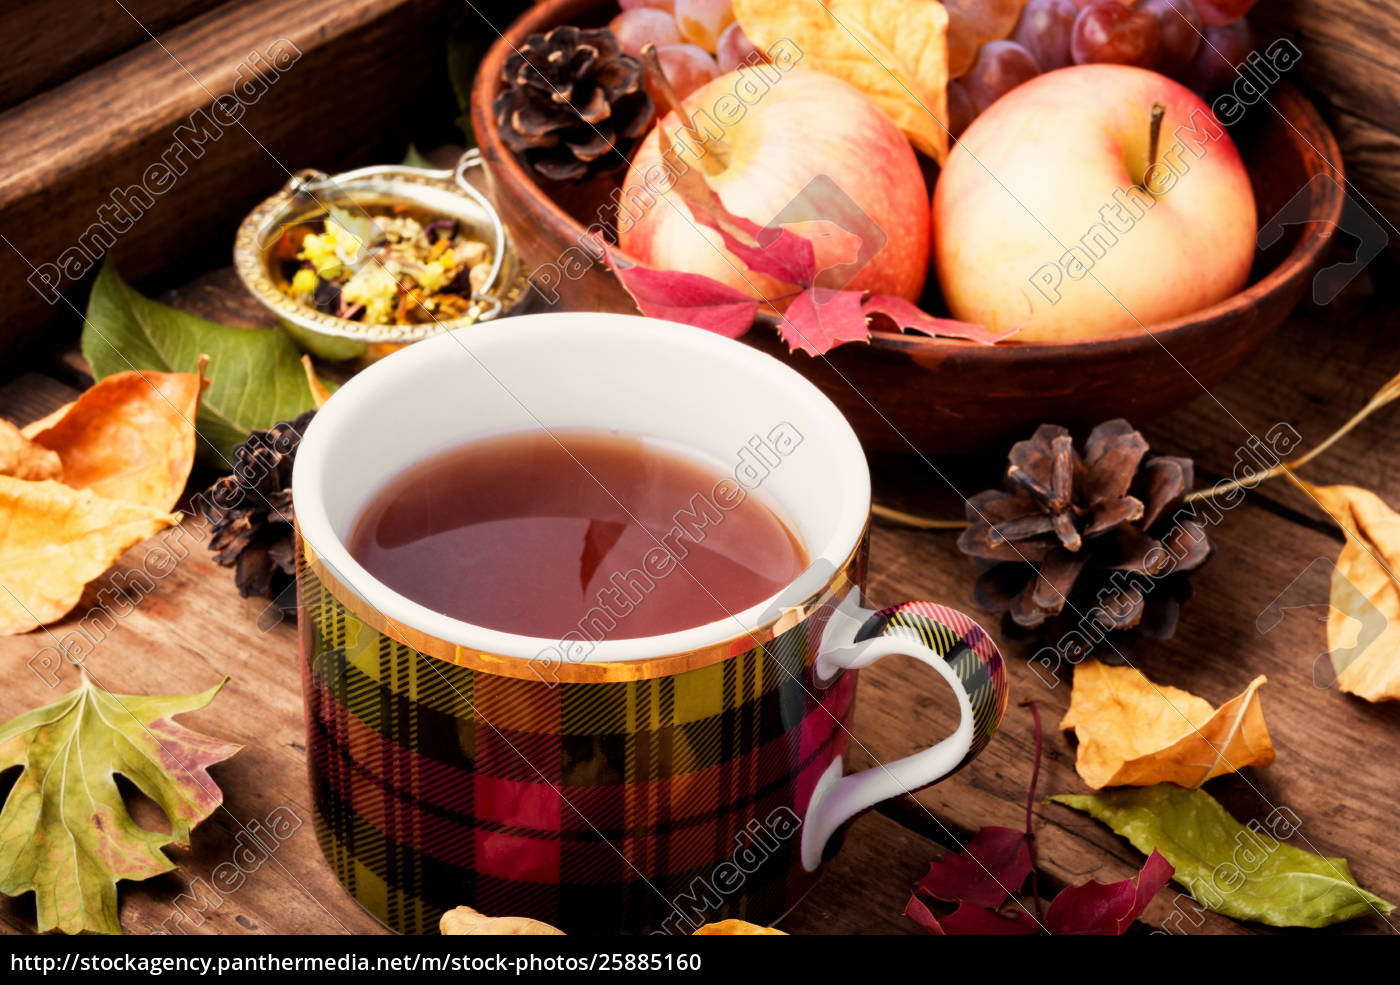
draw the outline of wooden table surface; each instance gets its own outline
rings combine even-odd
[[[157,879],[122,886],[120,912],[127,933],[380,933],[383,929],[344,893],[322,859],[312,831],[295,637],[290,623],[258,628],[268,603],[239,598],[231,575],[198,546],[89,655],[86,668],[103,685],[116,693],[190,693],[230,676],[230,683],[210,707],[182,719],[196,728],[244,744],[243,751],[211,771],[225,793],[225,806],[195,832],[189,850],[169,850],[180,869]],[[1313,684],[1313,662],[1326,648],[1320,609],[1293,609],[1276,629],[1258,632],[1255,618],[1289,585],[1293,602],[1326,607],[1328,568],[1313,561],[1335,559],[1342,538],[1300,492],[1282,481],[1255,490],[1210,533],[1218,552],[1196,577],[1175,639],[1140,643],[1127,656],[1150,677],[1221,704],[1261,672],[1270,678],[1260,695],[1278,752],[1274,767],[1211,781],[1210,789],[1243,820],[1286,806],[1303,821],[1294,844],[1349,860],[1362,885],[1399,902],[1400,768],[1393,751],[1400,734],[1400,704],[1370,704]],[[1047,726],[1040,796],[1086,789],[1073,770],[1073,745],[1056,727],[1069,698],[1069,680],[1052,687],[1030,672],[1024,650],[1008,646],[1013,701],[998,736],[969,768],[942,784],[893,801],[857,820],[815,890],[779,926],[792,933],[917,933],[902,912],[911,887],[932,860],[985,824],[1021,826],[1032,757],[1032,717],[1017,701],[1037,700]],[[1210,395],[1143,429],[1156,451],[1195,457],[1199,484],[1229,473],[1241,442],[1281,421],[1293,425],[1310,447],[1347,419],[1400,364],[1400,320],[1393,302],[1360,289],[1325,310],[1299,310],[1250,364]],[[891,658],[864,672],[853,732],[860,741],[852,766],[898,758],[947,732],[955,715],[951,700],[914,661]],[[969,607],[970,564],[955,551],[955,534],[875,525],[868,592],[875,605],[920,598]],[[1083,815],[1043,802],[1036,807],[1042,893],[1091,878],[1110,882],[1133,874],[1143,859],[1133,848]],[[961,517],[961,497],[996,483],[1006,449],[995,448],[986,458],[879,463],[875,470],[876,501],[929,516]],[[1303,474],[1314,482],[1361,484],[1400,506],[1400,448],[1393,439],[1400,406],[1373,416]],[[287,808],[305,823],[236,891],[195,914],[179,897],[234,854],[236,826],[265,818]],[[81,360],[71,351],[0,386],[0,416],[22,423],[53,409],[85,384]],[[52,637],[43,630],[0,640],[0,721],[54,699],[79,679],[71,666],[52,689],[25,665]],[[227,269],[211,273],[164,300],[230,324],[268,324]],[[1169,886],[1149,907],[1137,931],[1157,929],[1177,911],[1187,915],[1174,926],[1200,933],[1268,933],[1203,911]],[[139,565],[150,545],[138,545],[88,588],[75,613],[86,611],[119,574]],[[33,932],[33,898],[0,899],[0,928]],[[1323,932],[1393,932],[1400,921],[1373,915]],[[77,622],[74,616],[48,629],[60,638]],[[137,803],[138,816],[159,825],[155,812]],[[1000,642],[994,618],[978,616]],[[211,477],[197,473],[190,485],[196,490]]]

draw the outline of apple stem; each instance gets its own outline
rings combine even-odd
[[[1150,171],[1151,167],[1156,163],[1158,152],[1160,136],[1165,110],[1164,104],[1154,103],[1151,110],[1147,163],[1145,171]]]
[[[668,79],[660,62],[656,46],[652,41],[643,46],[641,54],[646,71],[652,75],[656,90],[660,92],[664,106],[660,115],[664,116],[666,111],[674,113],[680,121],[682,128],[694,144],[703,149],[715,152],[721,163],[727,159],[727,148],[719,138],[713,138],[708,141],[701,137],[694,125],[692,117],[684,110],[683,102]]]

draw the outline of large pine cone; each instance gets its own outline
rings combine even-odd
[[[627,164],[626,154],[651,120],[653,104],[644,87],[645,68],[639,60],[622,52],[611,30],[560,26],[545,34],[532,34],[504,64],[501,78],[503,86],[492,107],[503,142],[540,175],[553,180],[577,180],[615,170]]]
[[[1212,550],[1205,528],[1193,519],[1194,511],[1178,511],[1193,486],[1193,462],[1187,458],[1148,455],[1148,442],[1123,419],[1102,423],[1091,432],[1080,455],[1068,431],[1055,425],[1042,425],[1030,439],[1012,446],[1004,490],[985,490],[967,502],[968,529],[959,537],[958,548],[975,559],[981,573],[974,588],[974,600],[989,611],[1002,612],[1010,634],[1041,636],[1050,630],[1077,627],[1086,637],[1101,638],[1109,631],[1130,630],[1160,639],[1174,634],[1181,602],[1190,594],[1185,577],[1208,558]]]
[[[200,496],[201,512],[213,524],[209,547],[220,565],[235,568],[235,581],[242,597],[269,595],[286,609],[295,606],[289,590],[294,581],[296,560],[291,480],[296,451],[303,433],[315,410],[305,412],[292,421],[279,423],[267,430],[255,431],[234,450],[231,474],[218,480]]]

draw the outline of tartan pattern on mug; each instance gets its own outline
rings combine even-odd
[[[967,765],[991,740],[1004,714],[1009,698],[1009,682],[1002,655],[990,637],[966,614],[935,603],[910,601],[884,609],[869,618],[855,638],[861,640],[882,636],[904,636],[922,643],[941,655],[963,683],[973,712],[973,739],[970,747],[957,769]]]
[[[822,771],[846,750],[856,680],[850,673],[823,688],[815,683],[806,621],[770,642],[711,666],[645,681],[553,684],[480,672],[420,653],[368,626],[342,605],[303,561],[298,577],[308,756],[318,839],[334,871],[355,898],[390,928],[409,933],[435,932],[442,912],[463,903],[493,915],[523,915],[551,922],[571,933],[688,932],[700,923],[734,917],[767,924],[788,910],[816,878],[799,864],[801,818]]]

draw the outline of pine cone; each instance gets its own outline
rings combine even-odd
[[[576,180],[609,172],[626,165],[626,153],[646,128],[652,116],[652,102],[643,85],[645,70],[640,60],[622,52],[614,35],[606,28],[587,30],[562,25],[545,34],[532,34],[504,64],[501,76],[503,87],[492,108],[504,143],[521,156],[526,164],[550,180]]]
[[[959,537],[958,548],[975,559],[981,573],[974,588],[974,602],[991,611],[1005,613],[1004,624],[1011,635],[1045,636],[1048,631],[1076,628],[1087,639],[1101,639],[1109,631],[1128,630],[1161,639],[1174,634],[1181,602],[1190,594],[1186,575],[1207,560],[1213,549],[1201,524],[1176,512],[1193,486],[1193,463],[1189,458],[1147,455],[1148,443],[1126,420],[1116,419],[1093,428],[1080,455],[1065,428],[1043,424],[1030,439],[1012,446],[1004,490],[984,490],[967,502],[968,529]]]
[[[200,496],[201,511],[214,527],[209,547],[219,565],[235,568],[235,582],[243,598],[270,594],[285,610],[295,606],[289,590],[294,581],[296,560],[291,482],[293,465],[300,438],[315,412],[311,409],[289,422],[281,422],[266,430],[255,431],[234,450],[231,474],[218,480]]]

